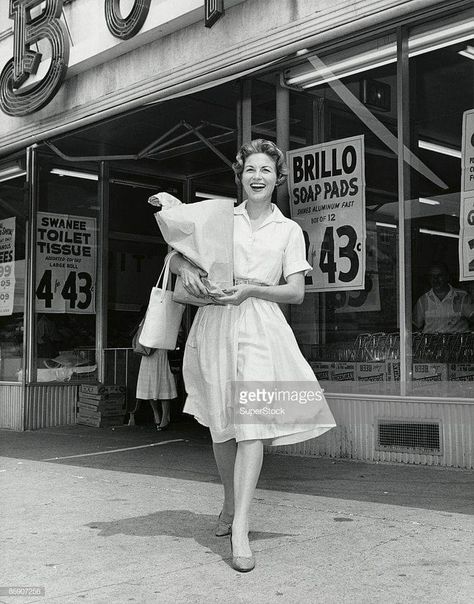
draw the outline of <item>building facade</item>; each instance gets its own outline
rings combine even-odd
[[[240,144],[255,137],[273,140],[288,153],[289,185],[275,200],[283,211],[302,225],[313,270],[307,276],[305,303],[286,311],[299,343],[324,388],[339,427],[318,439],[280,450],[286,453],[465,467],[473,466],[474,374],[474,175],[473,129],[474,16],[470,1],[420,0],[393,1],[253,0],[161,0],[21,0],[0,5],[0,427],[21,430],[75,422],[78,384],[90,380],[129,382],[135,369],[130,349],[131,333],[167,250],[146,199],[156,191],[167,191],[189,203],[215,195],[239,199],[230,165]]]

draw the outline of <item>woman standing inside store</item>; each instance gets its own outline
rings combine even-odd
[[[177,397],[177,392],[174,377],[169,366],[166,350],[157,349],[149,356],[142,356],[141,359],[136,392],[136,404],[135,408],[131,413],[130,424],[134,424],[134,415],[138,410],[143,400],[149,400],[152,408],[156,427],[158,431],[162,431],[168,428],[170,421],[170,400]]]
[[[215,298],[215,304],[200,307],[188,337],[184,359],[183,373],[188,396],[184,410],[210,429],[216,462],[224,488],[224,502],[217,526],[216,535],[230,534],[234,569],[243,572],[252,570],[256,564],[248,539],[248,520],[250,506],[262,466],[264,444],[272,446],[292,444],[316,437],[334,427],[335,423],[312,370],[300,352],[293,333],[278,304],[300,304],[304,297],[304,276],[311,267],[306,260],[304,239],[300,226],[285,217],[271,201],[274,188],[285,182],[287,171],[283,153],[271,142],[258,139],[242,146],[233,165],[237,183],[242,184],[248,200],[234,209],[234,286]],[[264,382],[273,390],[297,383],[318,392],[319,396],[305,420],[298,423],[291,409],[287,409],[288,419],[277,422],[273,416],[265,416],[257,424],[243,421],[233,388],[236,382],[251,389],[254,381]],[[200,279],[202,272],[178,254],[172,261],[171,270],[181,275],[185,288],[193,295],[204,296],[208,293]]]
[[[129,425],[134,425],[135,421],[134,417],[141,405],[142,401],[149,400],[152,408],[155,424],[158,431],[166,430],[170,422],[170,400],[177,397],[177,391],[174,376],[171,372],[167,354],[167,350],[157,349],[147,356],[141,356],[139,372],[137,380],[136,393],[136,402],[134,410],[130,412],[130,418]],[[133,333],[136,334],[143,322],[143,317],[139,324],[135,326]],[[141,316],[143,316],[146,310],[145,304],[141,310]],[[135,337],[138,341],[138,335],[135,335],[133,345],[135,347]]]

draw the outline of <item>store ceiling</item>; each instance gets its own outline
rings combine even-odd
[[[231,162],[235,156],[236,142],[236,100],[237,90],[233,84],[229,84],[188,97],[183,97],[166,102],[158,103],[105,121],[83,129],[79,132],[56,138],[54,143],[62,153],[73,157],[123,155],[137,154],[159,138],[163,137],[157,150],[152,155],[154,169],[163,174],[179,174],[187,176],[203,172],[229,170],[231,169],[193,133],[179,122],[185,122],[190,126],[199,129],[200,134],[215,144],[221,153]]]

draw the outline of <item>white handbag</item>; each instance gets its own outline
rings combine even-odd
[[[142,329],[139,338],[139,343],[144,346],[158,349],[175,350],[177,338],[185,305],[175,302],[172,298],[173,292],[167,289],[170,276],[169,265],[171,257],[177,252],[173,251],[165,257],[164,265],[157,282],[156,286],[152,288],[149,302]]]

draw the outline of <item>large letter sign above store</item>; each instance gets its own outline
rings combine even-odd
[[[461,195],[460,222],[459,257],[460,273],[460,281],[474,280],[474,110],[469,110],[464,113],[463,120],[462,155],[462,172]]]
[[[67,75],[69,59],[69,33],[66,24],[66,18],[63,13],[64,0],[9,0],[9,17],[13,20],[13,58],[7,62],[0,75],[0,108],[5,114],[15,116],[25,116],[43,108],[51,101],[59,90]],[[128,40],[136,36],[142,29],[149,15],[152,0],[94,0],[91,4],[103,2],[106,25],[111,34],[119,40]],[[204,0],[205,26],[211,28],[224,14],[224,0]],[[165,21],[169,12],[167,4],[173,4],[172,0],[155,1],[154,19],[157,20],[157,10],[163,10]],[[195,11],[194,3],[186,2],[175,2],[180,15],[185,15]],[[110,47],[101,47],[96,56],[108,54]],[[150,26],[161,33],[162,29],[155,24]],[[75,34],[75,19],[72,15],[73,34]],[[0,0],[2,4],[6,4],[8,0]],[[166,5],[157,9],[158,4]]]
[[[15,116],[27,115],[44,107],[54,96],[60,87],[66,75],[69,57],[69,42],[65,26],[60,20],[63,4],[63,0],[10,0],[10,18],[14,20],[14,56],[6,65],[0,76],[0,106],[4,113]],[[37,49],[39,44],[46,40],[50,43],[51,53],[49,68],[43,78],[35,83],[22,87],[31,75],[35,75],[42,60],[42,55]],[[31,10],[43,4],[41,14],[32,19]]]
[[[364,140],[363,135],[299,149],[288,153],[290,205],[291,217],[301,225],[305,238],[308,262],[314,267],[308,274],[312,282],[306,284],[307,291],[320,292],[359,290],[365,287],[366,238],[365,205]]]
[[[96,242],[96,219],[87,217],[38,212],[36,252],[37,256],[36,269],[36,312],[90,314],[95,312],[96,257],[97,253]]]
[[[132,8],[126,17],[122,17],[120,6],[120,0],[105,0],[105,16],[108,29],[115,37],[125,40],[132,38],[139,32],[146,20],[150,8],[151,0],[135,0]]]

